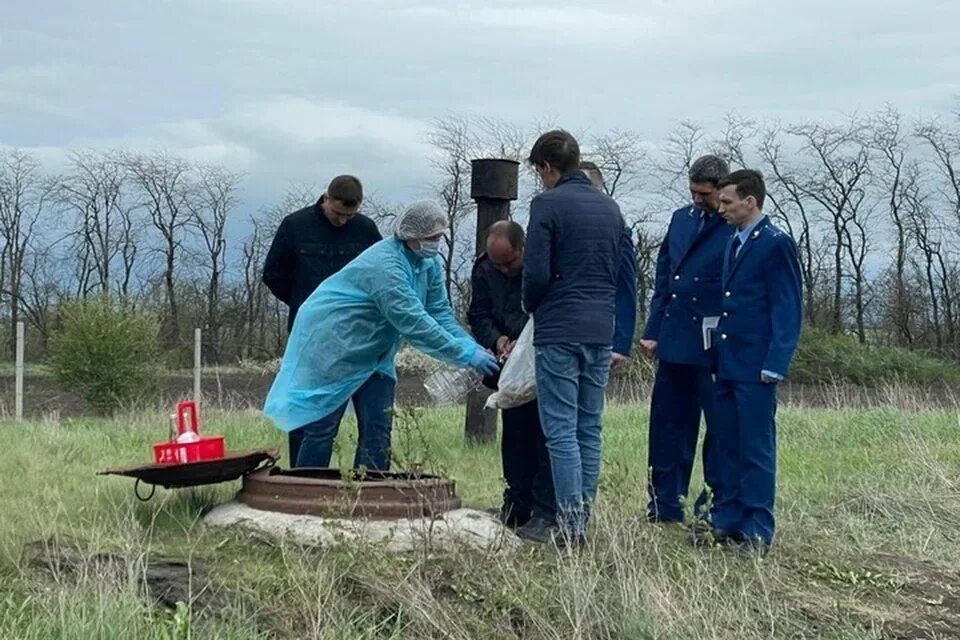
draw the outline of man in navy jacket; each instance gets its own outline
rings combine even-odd
[[[720,212],[735,231],[727,247],[722,278],[723,292],[721,318],[715,332],[717,385],[714,437],[726,489],[713,504],[712,521],[716,538],[738,542],[749,553],[765,553],[773,541],[776,470],[776,427],[775,420],[777,383],[785,377],[798,342],[802,319],[802,284],[795,242],[789,235],[772,224],[762,212],[765,196],[763,176],[757,171],[743,170],[734,172],[720,182]]]
[[[537,171],[546,189],[531,201],[522,290],[524,309],[534,314],[537,387],[541,421],[549,450],[561,533],[559,544],[582,546],[591,503],[595,500],[600,471],[602,410],[612,357],[616,292],[621,242],[625,225],[616,202],[596,189],[579,168],[580,156],[578,142],[566,131],[558,130],[543,134],[533,146],[528,161]]]
[[[659,358],[651,401],[648,459],[650,474],[648,515],[651,520],[661,522],[682,522],[681,499],[687,496],[698,439],[702,412],[706,423],[703,456],[705,481],[716,496],[723,491],[721,475],[716,468],[712,443],[715,418],[713,400],[715,391],[711,371],[711,356],[704,343],[704,326],[720,316],[722,271],[724,251],[733,231],[719,215],[718,182],[729,174],[727,163],[717,156],[709,155],[696,159],[689,171],[689,185],[693,203],[674,212],[658,255],[654,290],[648,319],[641,344],[647,354]]]

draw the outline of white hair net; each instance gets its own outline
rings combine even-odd
[[[436,235],[445,231],[447,226],[447,220],[444,211],[434,200],[423,200],[412,203],[397,219],[395,225],[395,234],[399,239],[406,240],[422,239]]]

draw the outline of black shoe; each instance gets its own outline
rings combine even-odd
[[[516,529],[516,534],[522,539],[537,543],[545,543],[551,540],[557,528],[555,523],[537,516],[533,516],[522,526]]]
[[[682,524],[682,519],[674,519],[656,515],[648,513],[646,517],[648,522],[654,524],[662,524],[666,525],[673,524]]]
[[[771,544],[758,539],[752,539],[750,540],[744,540],[736,542],[734,547],[739,558],[746,560],[759,560],[767,556],[771,549]]]
[[[692,544],[697,547],[706,547],[733,544],[737,541],[734,535],[726,531],[712,528],[706,522],[698,521],[692,525],[690,531]]]

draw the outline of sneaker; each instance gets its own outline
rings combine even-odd
[[[539,517],[534,516],[524,525],[516,529],[516,533],[520,538],[531,542],[540,543],[545,543],[551,540],[555,531],[558,529],[555,523]]]

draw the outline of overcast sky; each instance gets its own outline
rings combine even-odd
[[[246,173],[245,203],[270,201],[291,182],[324,184],[333,174],[357,173],[370,191],[391,202],[423,195],[431,176],[423,137],[431,119],[454,112],[487,115],[523,125],[548,119],[574,131],[629,128],[656,142],[682,118],[714,125],[729,111],[771,120],[836,119],[856,110],[870,111],[889,101],[913,116],[950,112],[960,93],[960,0],[882,0],[750,1],[742,0],[528,1],[279,0],[83,1],[4,0],[0,18],[0,145],[30,148],[52,165],[70,148],[165,148],[192,158],[221,163]]]

